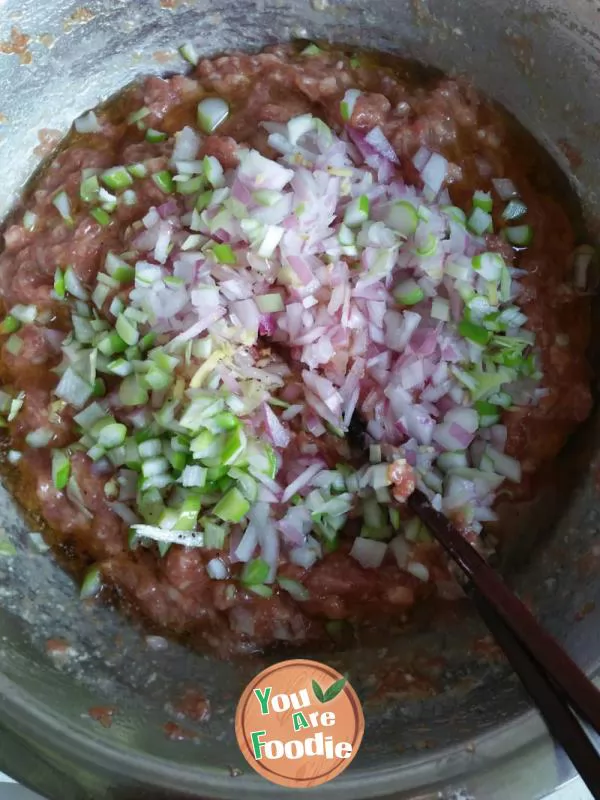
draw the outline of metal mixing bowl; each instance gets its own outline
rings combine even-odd
[[[481,89],[504,104],[543,143],[569,177],[580,198],[589,232],[599,231],[600,150],[595,145],[600,127],[600,9],[595,1],[415,0],[188,0],[87,0],[84,7],[75,0],[3,0],[0,4],[0,149],[3,179],[0,183],[0,215],[4,216],[17,200],[23,183],[74,118],[142,74],[183,70],[176,47],[190,38],[204,55],[238,48],[248,50],[295,37],[325,39],[402,54],[450,71],[470,75]],[[265,663],[224,664],[173,645],[162,651],[149,650],[142,633],[108,609],[81,606],[72,583],[48,557],[31,553],[25,542],[26,526],[6,491],[0,490],[3,525],[19,546],[18,557],[0,560],[0,768],[51,798],[146,797],[274,798],[293,793],[264,782],[249,771],[234,741],[232,717],[242,686]],[[460,788],[486,800],[526,800],[544,794],[571,774],[564,758],[557,757],[536,714],[530,710],[515,678],[482,644],[483,630],[478,620],[467,614],[425,625],[382,646],[368,643],[322,656],[340,669],[347,669],[365,704],[367,728],[360,754],[342,776],[312,793],[322,798],[451,797]],[[594,672],[600,655],[599,594],[600,525],[594,464],[600,439],[598,420],[593,420],[573,440],[556,469],[554,488],[527,512],[504,565],[545,622],[583,666]],[[162,725],[173,717],[168,703],[186,687],[202,688],[212,700],[213,721],[199,728],[197,741],[172,742],[165,737]],[[391,680],[402,669],[410,671],[421,691],[380,696],[378,679]],[[87,709],[108,704],[117,708],[112,726],[106,729],[90,718]],[[47,654],[46,639],[67,639],[71,649],[62,656]],[[532,559],[525,558],[537,539]]]

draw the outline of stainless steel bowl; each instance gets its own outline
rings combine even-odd
[[[472,78],[481,89],[504,104],[543,143],[569,177],[580,199],[590,234],[600,231],[600,150],[595,146],[600,128],[600,8],[594,0],[541,1],[441,0],[255,0],[88,0],[84,6],[71,0],[4,0],[0,5],[0,146],[1,157],[0,214],[5,215],[17,201],[24,182],[76,117],[142,74],[183,70],[176,47],[191,39],[203,55],[235,49],[254,50],[266,44],[297,37],[323,39],[401,54]],[[108,609],[82,607],[71,583],[48,557],[29,552],[24,534],[28,527],[5,490],[0,490],[4,526],[20,547],[17,558],[0,560],[0,768],[51,798],[143,797],[259,798],[292,795],[249,772],[234,741],[232,717],[242,686],[265,662],[223,664],[173,645],[163,651],[149,650],[142,634]],[[324,798],[450,798],[460,788],[486,800],[536,798],[570,776],[569,766],[558,756],[509,671],[477,642],[485,633],[476,619],[467,615],[421,627],[380,647],[369,643],[322,657],[348,670],[365,704],[367,730],[360,754],[344,774],[311,794]],[[556,467],[554,488],[523,514],[522,529],[504,565],[543,619],[582,665],[595,672],[600,655],[599,595],[600,529],[596,467],[600,430],[595,418],[575,438]],[[173,717],[169,704],[183,688],[202,688],[212,700],[213,718],[194,741],[172,742],[164,736],[163,724]],[[377,697],[377,680],[392,680],[402,668],[438,691]],[[89,707],[116,706],[112,727],[104,728],[88,716]],[[47,654],[48,638],[69,640],[70,650],[64,655]],[[535,541],[533,558],[526,557]]]

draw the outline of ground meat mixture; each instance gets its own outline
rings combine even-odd
[[[5,314],[18,305],[36,305],[37,318],[20,326],[21,347],[15,348],[10,329],[0,335],[0,380],[11,397],[21,397],[21,407],[7,424],[7,450],[23,454],[12,458],[15,492],[27,509],[48,524],[50,541],[79,571],[95,563],[106,591],[162,632],[207,644],[224,655],[254,651],[276,642],[299,643],[324,639],[332,622],[366,623],[387,618],[402,620],[414,604],[437,593],[453,597],[452,582],[441,550],[425,538],[413,544],[412,559],[427,567],[427,575],[400,569],[390,554],[377,569],[367,569],[350,556],[352,537],[342,535],[338,548],[307,569],[283,560],[278,575],[303,583],[307,599],[296,599],[278,587],[266,598],[231,580],[212,580],[205,567],[218,551],[173,545],[162,558],[155,547],[129,548],[128,523],[115,513],[106,492],[107,466],[92,461],[84,451],[71,454],[71,472],[79,488],[79,497],[56,487],[52,474],[51,448],[65,447],[79,439],[72,408],[51,394],[59,378],[51,371],[61,362],[61,342],[71,323],[55,287],[56,268],[70,266],[83,285],[91,286],[109,251],[120,253],[131,247],[130,224],[165,202],[165,193],[150,176],[168,167],[172,140],[148,142],[145,131],[152,129],[169,134],[195,123],[196,107],[202,96],[217,96],[226,100],[232,112],[215,133],[204,137],[198,157],[215,156],[226,171],[238,166],[238,142],[275,159],[263,122],[280,123],[309,112],[339,131],[346,123],[363,134],[378,126],[395,150],[404,181],[418,186],[421,179],[412,159],[422,146],[448,159],[447,184],[453,204],[467,209],[475,190],[490,191],[492,177],[510,179],[518,185],[535,237],[528,247],[516,251],[498,236],[488,235],[488,250],[507,254],[523,272],[521,305],[541,352],[544,392],[538,403],[505,411],[502,421],[509,431],[506,452],[521,461],[525,486],[539,466],[556,456],[569,434],[590,412],[589,370],[584,355],[588,339],[588,298],[572,286],[569,260],[576,244],[571,222],[544,179],[546,158],[509,117],[480,97],[471,86],[390,60],[325,51],[303,56],[297,47],[279,46],[257,55],[233,54],[199,62],[187,77],[149,78],[98,113],[99,132],[72,135],[26,196],[23,207],[4,231],[5,248],[0,258],[0,295]],[[137,179],[131,204],[118,203],[107,225],[93,218],[79,196],[82,170],[145,163],[148,176]],[[300,426],[292,427],[291,460],[313,445],[333,467],[342,460],[364,457],[361,431],[345,440],[332,435],[316,438]],[[342,118],[340,102],[351,87],[361,90],[347,121]],[[62,190],[71,198],[70,211],[60,219],[54,200]],[[41,428],[50,432],[49,440],[32,447],[29,435]],[[136,124],[129,115],[143,107],[147,113]],[[361,522],[350,517],[347,534]],[[228,564],[229,550],[219,555]]]

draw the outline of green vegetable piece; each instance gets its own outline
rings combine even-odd
[[[352,116],[356,102],[362,93],[356,89],[348,89],[345,94],[340,104],[340,114],[344,122],[349,122]]]
[[[295,580],[283,577],[279,577],[277,581],[281,588],[289,593],[296,601],[308,601],[311,597],[310,593],[303,584]]]
[[[400,529],[401,520],[399,511],[397,508],[391,507],[389,510],[389,517],[392,528],[396,531]]]
[[[435,255],[438,249],[439,244],[439,240],[433,233],[429,233],[425,242],[420,246],[416,248],[416,253],[420,256],[426,258]]]
[[[244,454],[247,444],[247,438],[242,426],[237,426],[230,430],[225,439],[221,456],[223,465],[232,465]]]
[[[477,255],[472,258],[472,263],[473,269],[479,273],[484,279],[497,283],[501,276],[503,268],[505,268],[504,260],[500,254],[491,252],[486,252]]]
[[[139,348],[143,353],[152,347],[156,339],[156,334],[151,332],[144,335],[140,340],[138,344]]]
[[[137,375],[133,374],[124,378],[119,388],[119,398],[123,405],[131,406],[147,404],[148,399],[148,391],[140,383]]]
[[[203,518],[199,522],[200,528],[204,534],[204,542],[206,547],[210,549],[223,549],[228,532],[227,526],[220,525],[215,523],[209,519]]]
[[[117,317],[115,326],[117,333],[127,346],[132,346],[138,343],[139,337],[139,333],[136,326],[129,321],[126,316],[122,314]]]
[[[83,580],[80,592],[80,599],[88,599],[96,596],[100,591],[102,587],[102,582],[100,570],[98,566],[92,566],[86,573]]]
[[[100,178],[103,184],[112,190],[117,191],[125,189],[133,184],[133,178],[124,166],[118,166],[110,169],[101,174]]]
[[[212,190],[207,190],[199,195],[196,201],[195,206],[196,211],[201,212],[207,208],[212,200],[213,192]]]
[[[110,333],[106,333],[99,341],[97,345],[99,351],[106,356],[111,356],[115,354],[124,352],[128,346],[126,342],[121,338],[117,332],[112,332]]]
[[[61,299],[65,297],[66,290],[65,283],[64,271],[58,266],[55,271],[54,284],[54,292],[57,297]]]
[[[220,466],[218,467],[212,467],[208,469],[207,473],[207,477],[208,481],[212,483],[216,482],[224,476],[228,474],[228,466]]]
[[[165,141],[167,138],[167,134],[163,132],[150,128],[146,130],[145,138],[147,142],[154,143],[159,143]]]
[[[519,226],[507,227],[505,230],[506,236],[508,240],[512,245],[520,247],[528,246],[533,241],[533,230],[531,225],[521,225]]]
[[[402,200],[394,202],[386,216],[386,225],[394,230],[398,231],[403,236],[408,237],[414,234],[417,228],[419,222],[417,210],[413,204],[407,201]]]
[[[131,112],[128,117],[127,120],[129,124],[133,124],[138,123],[151,113],[149,108],[145,107],[142,107],[135,112]]]
[[[240,576],[242,583],[247,585],[252,584],[263,584],[268,577],[270,569],[268,564],[262,558],[256,558],[246,563],[243,568]]]
[[[312,43],[299,52],[301,55],[308,56],[312,56],[320,54],[322,51],[316,44]]]
[[[422,301],[425,295],[423,289],[412,279],[407,279],[396,286],[393,292],[394,299],[401,305],[408,306],[414,305]]]
[[[228,475],[222,478],[217,482],[216,487],[218,491],[224,494],[235,484],[234,480]]]
[[[491,193],[478,190],[474,192],[473,199],[473,207],[481,209],[486,212],[491,212],[493,207],[493,201]]]
[[[249,585],[245,588],[262,597],[267,599],[271,597],[273,593],[272,587],[262,584],[258,584],[254,585]]]
[[[135,163],[127,166],[126,168],[132,177],[137,178],[144,178],[147,174],[147,169],[144,163]]]
[[[224,431],[229,431],[239,427],[241,423],[239,419],[230,412],[226,411],[222,411],[212,417],[212,422]]]
[[[468,229],[477,236],[481,236],[485,233],[489,233],[493,231],[493,223],[492,216],[487,212],[480,208],[475,208],[469,218],[467,224]]]
[[[71,213],[71,206],[69,197],[65,191],[61,191],[56,194],[52,201],[53,204],[68,227],[73,227],[74,223]]]
[[[64,451],[58,450],[54,450],[52,454],[52,477],[55,488],[62,491],[67,485],[70,475],[71,467],[69,458]]]
[[[467,219],[465,212],[460,208],[456,206],[449,205],[441,207],[441,211],[448,216],[451,220],[465,227]]]
[[[206,179],[214,189],[220,188],[225,185],[224,178],[224,171],[222,165],[216,157],[207,155],[203,159],[203,173]]]
[[[228,244],[215,244],[212,249],[212,251],[218,263],[228,265],[234,265],[238,263],[232,247]]]
[[[190,448],[195,457],[199,459],[213,458],[219,455],[221,448],[221,437],[217,436],[210,431],[205,429],[190,441]]]
[[[100,185],[99,180],[97,175],[92,175],[81,182],[79,191],[80,197],[84,202],[91,204],[97,201]]]
[[[236,523],[241,521],[250,509],[250,504],[238,489],[234,487],[229,490],[221,499],[214,508],[214,514],[223,521]]]
[[[4,319],[0,325],[0,333],[3,335],[15,333],[21,327],[21,323],[17,319],[11,315],[7,315]]]
[[[516,377],[516,371],[501,366],[496,372],[475,372],[470,377],[474,385],[467,387],[471,389],[473,400],[476,401],[485,398],[499,391],[503,383],[511,383]]]
[[[139,511],[145,521],[149,524],[154,525],[158,524],[164,512],[164,504],[159,490],[155,488],[139,494],[138,507]]]
[[[498,412],[498,407],[490,402],[481,400],[474,402],[474,407],[477,412],[482,416],[489,415],[496,415]]]
[[[114,279],[120,283],[131,282],[135,276],[135,272],[134,268],[121,258],[110,251],[105,258],[105,268],[108,274]]]
[[[143,377],[144,382],[149,389],[156,391],[161,391],[168,388],[173,379],[171,375],[153,366]]]
[[[105,425],[98,433],[98,445],[105,449],[110,449],[122,444],[125,440],[127,433],[127,429],[125,425],[117,422],[112,422]]]
[[[198,54],[194,45],[190,42],[183,44],[179,49],[179,52],[184,59],[194,66],[196,66],[199,59]]]
[[[368,219],[370,206],[368,197],[365,195],[361,195],[350,202],[344,213],[344,223],[347,227],[352,228],[361,226]]]
[[[167,456],[170,463],[173,469],[179,472],[183,471],[187,463],[187,457],[186,453],[174,451],[171,451]]]
[[[154,182],[163,192],[168,194],[174,192],[175,185],[171,173],[167,170],[162,170],[152,176]]]
[[[204,178],[201,176],[197,176],[185,181],[181,181],[177,183],[177,192],[183,195],[190,195],[201,191],[204,187]]]
[[[184,501],[180,509],[175,526],[176,530],[182,530],[189,531],[196,529],[198,517],[201,507],[201,496],[192,492]]]
[[[93,391],[92,393],[94,397],[101,397],[105,396],[106,392],[106,386],[105,381],[101,378],[96,378],[93,384]]]
[[[458,331],[461,336],[479,345],[485,346],[489,342],[492,335],[485,327],[475,324],[465,319],[463,319],[458,325]]]
[[[111,223],[111,218],[109,213],[103,209],[99,208],[95,208],[90,211],[90,215],[102,226],[107,226]]]
[[[23,342],[21,338],[14,334],[12,334],[8,339],[6,343],[6,349],[10,354],[14,356],[18,356],[23,346]]]
[[[219,97],[209,97],[203,99],[198,103],[197,112],[197,119],[199,127],[204,133],[209,134],[213,133],[227,118],[230,112],[228,103],[223,99]]]

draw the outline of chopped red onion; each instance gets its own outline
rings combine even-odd
[[[289,432],[281,423],[276,415],[266,402],[263,407],[265,418],[266,427],[273,445],[284,448],[288,445],[291,437]]]
[[[286,503],[298,492],[306,486],[317,473],[323,469],[321,462],[308,467],[291,483],[287,487],[284,491],[281,500],[282,503]]]
[[[258,544],[258,532],[256,526],[252,524],[249,524],[244,533],[240,542],[235,551],[235,555],[236,559],[243,562],[247,562],[251,559]]]
[[[264,455],[249,450],[235,466],[248,473],[249,520],[232,527],[227,561],[215,556],[206,566],[210,578],[223,581],[229,575],[228,564],[260,557],[269,565],[268,583],[274,581],[281,551],[295,565],[307,569],[323,554],[319,542],[311,536],[317,519],[336,534],[349,512],[360,514],[362,503],[390,504],[386,463],[404,457],[436,508],[463,514],[472,532],[494,519],[493,498],[504,479],[520,480],[520,463],[504,453],[508,432],[502,423],[481,429],[475,399],[498,404],[498,418],[507,404],[537,403],[544,395],[538,380],[503,367],[494,376],[485,351],[486,339],[517,338],[528,354],[536,340],[514,299],[518,295],[517,272],[497,254],[491,272],[478,256],[487,252],[486,241],[470,233],[445,186],[449,165],[444,157],[423,147],[412,158],[424,186],[407,186],[395,169],[400,159],[379,126],[365,133],[348,127],[341,137],[307,113],[283,123],[265,123],[271,145],[281,156],[274,161],[251,149],[239,148],[239,166],[225,170],[216,157],[198,158],[202,139],[191,126],[176,134],[171,161],[178,185],[204,173],[212,194],[198,197],[176,192],[133,225],[128,234],[135,279],[127,301],[141,334],[151,329],[175,360],[179,398],[205,397],[226,409],[222,424],[243,425],[244,434],[271,445],[275,455],[266,467]],[[345,437],[356,416],[365,424],[365,453],[371,452],[373,464],[355,471],[345,465],[337,473],[322,462],[320,436]],[[76,342],[64,348],[57,393],[73,406],[87,403],[95,379],[85,380]],[[159,377],[143,415],[130,410],[117,417],[142,430],[167,407],[172,396]],[[119,469],[119,500],[112,507],[130,525],[140,522],[132,509],[137,493],[137,473]],[[379,568],[387,554],[387,543],[358,536],[350,553],[364,568]],[[412,548],[402,534],[388,544],[398,566],[422,581],[430,580],[426,565],[411,558]],[[87,295],[73,272],[66,290],[82,302]],[[515,193],[511,182],[500,178],[493,186],[501,196]],[[119,391],[113,390],[106,408],[119,409]],[[193,383],[182,391],[179,375],[189,375]],[[176,542],[198,544],[192,533]],[[240,618],[232,623],[249,630],[249,621]],[[226,435],[215,421],[217,436]]]
[[[397,154],[379,126],[377,126],[370,131],[365,137],[365,141],[375,149],[379,155],[388,161],[394,164],[399,164],[399,160]]]

